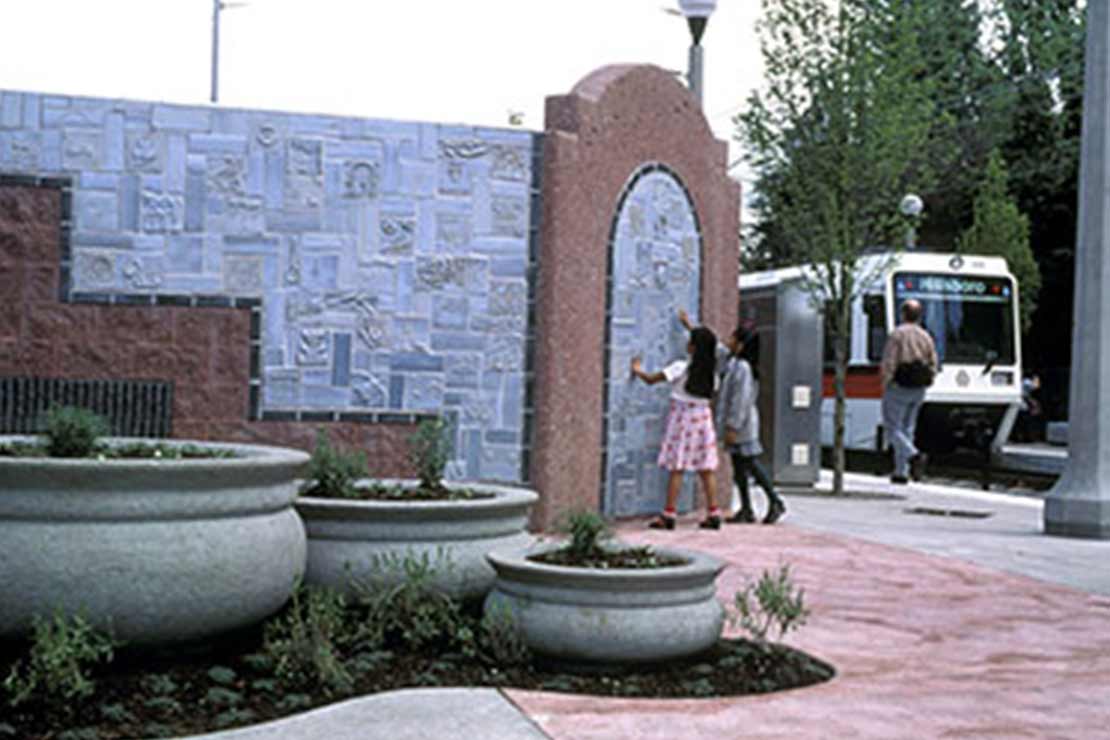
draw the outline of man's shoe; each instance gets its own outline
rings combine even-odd
[[[674,530],[676,525],[676,521],[675,517],[659,515],[649,523],[648,527],[652,529],[657,529]]]
[[[910,459],[910,477],[915,481],[919,481],[923,479],[925,472],[928,459],[925,453],[920,452]]]
[[[708,516],[706,519],[699,523],[699,528],[704,529],[708,529],[719,530],[721,527],[721,520],[720,516]]]
[[[890,479],[891,483],[901,485],[908,484],[909,480],[906,476],[900,475],[892,475]]]
[[[764,518],[762,523],[766,525],[773,524],[780,519],[786,514],[786,508],[784,504],[778,501],[773,501],[770,506]]]
[[[728,523],[741,524],[754,523],[756,520],[755,513],[748,509],[742,509],[726,520]]]

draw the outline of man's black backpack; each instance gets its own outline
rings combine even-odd
[[[899,364],[895,369],[894,379],[897,384],[904,387],[915,388],[932,386],[934,378],[934,371],[929,364],[920,360],[912,360],[914,361]]]

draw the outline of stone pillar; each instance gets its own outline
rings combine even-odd
[[[1110,77],[1110,12],[1107,0],[1092,0],[1087,7],[1087,37],[1079,200],[1079,224],[1076,249],[1073,343],[1069,411],[1069,456],[1066,471],[1044,502],[1044,527],[1047,534],[1104,539],[1110,539],[1110,290],[1106,289],[1110,271]]]
[[[617,65],[600,68],[579,82],[569,94],[546,99],[542,189],[542,220],[536,292],[535,417],[530,480],[542,497],[534,512],[534,524],[545,528],[570,508],[599,509],[602,479],[607,274],[611,232],[624,188],[645,164],[661,164],[685,185],[699,218],[703,245],[700,318],[715,330],[730,330],[736,322],[738,305],[739,185],[727,177],[727,143],[715,139],[693,95],[666,71],[647,65]],[[728,504],[727,462],[720,466],[721,499]]]

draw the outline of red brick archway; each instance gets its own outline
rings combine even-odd
[[[535,432],[530,479],[542,496],[534,519],[545,526],[566,509],[597,507],[601,472],[603,347],[609,229],[622,191],[630,176],[646,162],[660,162],[675,172],[688,189],[701,223],[703,243],[701,315],[710,326],[727,327],[736,321],[739,242],[739,185],[727,177],[727,143],[715,139],[693,96],[667,72],[654,66],[619,65],[601,68],[578,83],[570,94],[547,99],[543,172],[543,215],[536,300]],[[728,470],[722,466],[722,483]]]

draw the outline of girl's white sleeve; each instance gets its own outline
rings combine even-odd
[[[685,373],[688,363],[686,360],[677,360],[664,367],[661,371],[668,383],[673,383]]]

